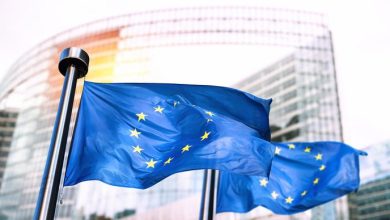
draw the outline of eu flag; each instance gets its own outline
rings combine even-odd
[[[151,186],[170,175],[182,171],[198,169],[217,169],[242,174],[268,176],[275,146],[264,140],[270,137],[268,116],[271,100],[265,100],[235,89],[213,86],[169,84],[122,83],[110,84],[85,82],[65,178],[64,185],[69,186],[88,180],[99,180],[108,184],[125,187],[144,188]]]
[[[247,212],[258,206],[262,206],[267,208],[277,214],[292,214],[304,211],[337,198],[358,189],[359,185],[359,163],[358,156],[366,153],[354,149],[347,145],[337,142],[315,142],[313,143],[275,143],[275,157],[273,161],[269,178],[254,176],[239,175],[226,172],[221,172],[220,177],[217,201],[217,212]]]

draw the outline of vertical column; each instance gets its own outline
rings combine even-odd
[[[215,170],[205,170],[202,194],[200,210],[199,220],[213,220],[215,219],[216,211],[216,204],[217,194],[219,175],[219,171]]]
[[[65,76],[62,92],[60,100],[49,149],[40,189],[34,215],[34,220],[38,220],[54,219],[55,212],[62,171],[67,140],[74,98],[77,79],[85,76],[88,72],[89,56],[85,51],[79,48],[72,47],[63,50],[60,57],[59,68],[60,72]]]

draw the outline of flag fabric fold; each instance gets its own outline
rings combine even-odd
[[[66,172],[64,186],[74,185],[82,181],[93,180],[99,180],[108,184],[125,187],[146,188],[151,186],[170,175],[182,171],[198,169],[216,169],[239,174],[251,175],[268,176],[274,152],[274,146],[265,140],[269,139],[270,135],[268,118],[271,100],[262,99],[241,91],[223,87],[173,84],[117,83],[113,84],[85,82]]]
[[[220,172],[219,186],[217,200],[217,212],[247,212],[258,206],[262,206],[272,211],[277,214],[292,214],[304,211],[342,196],[346,194],[357,190],[359,186],[359,155],[364,155],[365,153],[357,150],[345,144],[337,142],[316,142],[312,143],[273,143],[275,146],[275,156],[272,164],[269,178],[246,175],[242,175],[225,172]]]

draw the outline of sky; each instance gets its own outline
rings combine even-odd
[[[16,0],[1,0],[0,5],[0,77],[6,77],[7,71],[14,62],[22,55],[37,44],[58,33],[82,24],[100,19],[132,12],[160,8],[165,8],[206,5],[210,6],[231,5],[241,5],[268,6],[318,11],[327,14],[330,28],[333,34],[338,82],[345,142],[360,148],[390,139],[390,76],[389,72],[390,58],[390,12],[390,1],[380,0],[361,1],[311,0],[305,0],[287,1],[283,0],[263,1],[237,1],[227,0],[223,1],[187,0],[134,1],[130,0],[97,0],[93,1],[81,0],[69,0],[65,1],[45,0],[26,1]]]

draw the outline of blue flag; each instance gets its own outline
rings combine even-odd
[[[275,143],[275,157],[272,163],[269,179],[264,177],[239,175],[226,172],[221,172],[220,177],[217,201],[217,212],[247,212],[258,206],[262,206],[269,209],[277,214],[292,214],[304,211],[337,198],[358,189],[359,185],[359,163],[358,156],[366,154],[342,143],[334,142],[315,142],[313,143]]]
[[[213,86],[197,86],[197,85],[125,83],[109,84],[85,82],[65,178],[64,185],[69,186],[88,180],[99,180],[108,184],[125,187],[146,188],[151,186],[170,175],[182,171],[198,169],[217,169],[242,174],[268,176],[275,146],[264,140],[270,137],[268,116],[271,100],[264,100],[247,93],[233,89]]]

